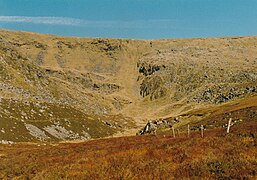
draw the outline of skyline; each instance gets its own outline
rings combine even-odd
[[[152,0],[122,0],[117,2],[114,0],[100,0],[96,1],[90,0],[47,0],[43,1],[37,0],[15,0],[11,1],[5,0],[0,0],[0,28],[48,34],[53,34],[65,36],[92,37],[126,38],[145,39],[176,38],[209,37],[234,36],[248,36],[257,35],[257,23],[256,19],[257,15],[257,2],[253,0],[249,0],[246,2],[242,0],[168,0],[161,0],[157,2]]]

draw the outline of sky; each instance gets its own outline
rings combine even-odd
[[[257,0],[0,0],[0,28],[59,35],[66,36],[91,37],[126,38],[141,39],[179,38],[197,37],[210,37],[233,36],[248,36],[257,35]]]

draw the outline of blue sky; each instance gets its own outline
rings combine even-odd
[[[139,39],[179,38],[190,37],[205,37],[257,35],[257,0],[0,0],[0,28],[36,32],[69,36],[92,37],[134,38]]]

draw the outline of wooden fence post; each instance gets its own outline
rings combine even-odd
[[[190,137],[190,125],[188,123],[188,137]]]
[[[201,136],[203,139],[204,135],[204,127],[205,126],[201,125]]]
[[[172,128],[173,138],[175,138],[175,130],[173,126]]]
[[[229,118],[227,129],[227,133],[229,133],[232,120],[232,118]]]

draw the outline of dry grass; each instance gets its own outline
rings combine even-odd
[[[222,179],[253,179],[257,177],[257,125],[255,121],[250,126],[240,126],[233,129],[233,133],[226,135],[224,129],[218,129],[205,132],[205,137],[201,138],[199,132],[192,133],[189,139],[185,134],[173,139],[170,132],[163,133],[156,136],[146,136],[128,137],[89,141],[84,143],[72,144],[57,144],[37,145],[19,144],[10,146],[6,145],[0,145],[0,178],[17,178],[24,179],[28,178],[43,179],[123,179],[166,179],[189,178]]]
[[[67,112],[72,110],[89,117],[95,122],[94,126],[88,125],[88,121],[84,121],[80,115],[75,122],[73,117],[68,119],[74,128],[65,128],[74,131],[80,129],[81,125],[92,130],[89,134],[93,137],[105,137],[136,128],[140,129],[148,120],[179,116],[200,108],[212,107],[219,109],[217,113],[228,110],[218,106],[222,103],[243,99],[247,97],[257,95],[256,50],[257,37],[238,37],[195,39],[138,40],[93,38],[74,38],[4,30],[0,29],[0,90],[2,99],[8,101],[12,99],[18,100],[8,107],[3,103],[0,113],[4,118],[0,119],[0,128],[9,129],[15,127],[13,131],[0,134],[0,139],[16,141],[31,141],[36,139],[29,134],[21,120],[34,121],[33,125],[39,128],[43,126],[32,118],[32,112],[41,120],[39,112],[31,108],[26,111],[27,117],[16,113],[17,107],[25,102],[29,102],[33,108],[39,103],[44,104],[51,104],[56,107],[64,104],[70,107]],[[58,116],[47,117],[47,110],[43,115],[48,122],[49,119],[58,120],[64,127],[65,119]],[[189,122],[201,121],[206,117],[196,116],[176,126],[185,125]],[[11,117],[16,117],[15,121],[10,121]],[[24,132],[22,139],[20,132]],[[14,109],[8,114],[9,109]],[[52,125],[53,121],[47,124]],[[114,116],[116,120],[112,122]],[[17,127],[14,123],[19,123]],[[10,128],[4,126],[8,124]],[[94,127],[100,131],[95,131]]]
[[[143,179],[180,179],[184,178],[225,179],[256,179],[257,159],[257,120],[256,107],[257,98],[253,97],[242,101],[245,97],[254,96],[257,92],[256,56],[257,52],[256,47],[257,37],[250,37],[199,39],[158,40],[153,42],[153,48],[148,41],[109,39],[86,39],[51,36],[0,30],[0,38],[2,42],[0,46],[0,88],[2,98],[0,128],[11,130],[16,122],[12,118],[20,123],[10,132],[3,133],[0,138],[9,139],[25,136],[26,129],[20,118],[22,114],[19,110],[26,112],[28,120],[23,121],[40,125],[36,120],[50,119],[50,117],[43,118],[39,117],[40,108],[34,108],[35,104],[48,104],[50,111],[45,111],[46,115],[53,114],[52,121],[60,120],[63,127],[67,116],[73,123],[70,129],[74,131],[81,128],[83,118],[89,118],[84,124],[86,128],[90,127],[91,134],[98,132],[93,128],[100,129],[98,135],[102,137],[112,134],[118,130],[115,126],[125,129],[136,128],[132,118],[138,121],[136,125],[140,126],[141,121],[163,117],[179,116],[181,132],[185,132],[188,123],[196,127],[203,124],[210,129],[205,132],[205,137],[201,138],[198,131],[192,132],[190,139],[185,134],[173,139],[170,131],[161,132],[156,136],[127,137],[97,140],[74,144],[28,144],[0,145],[0,179]],[[216,128],[224,125],[231,116],[237,123],[231,127],[231,134],[225,135],[225,129]],[[9,105],[4,102],[15,98],[19,101]],[[67,108],[61,108],[60,104],[67,104]],[[31,103],[27,106],[22,103],[27,101]],[[228,100],[228,104],[218,105]],[[140,93],[147,94],[145,98]],[[33,111],[38,112],[32,116]]]

